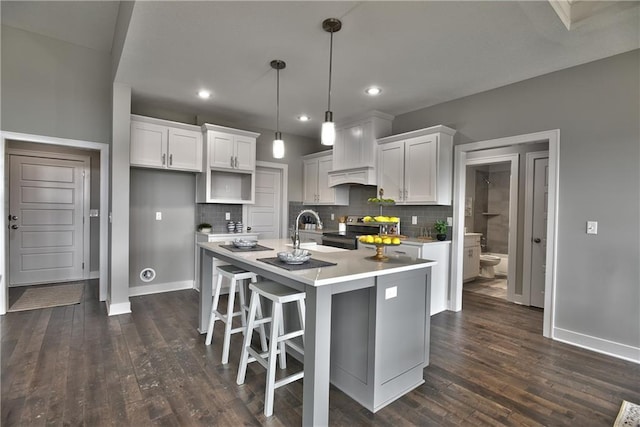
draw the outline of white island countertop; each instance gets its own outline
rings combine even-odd
[[[275,257],[279,251],[291,251],[290,239],[259,240],[258,244],[272,250],[235,252],[221,246],[232,242],[200,243],[200,283],[211,283],[214,258],[254,272],[263,277],[305,292],[304,372],[302,426],[329,425],[329,380],[373,413],[424,383],[423,368],[429,364],[431,267],[438,264],[434,261],[391,255],[388,260],[380,262],[369,259],[371,252],[363,250],[342,250],[326,247],[307,248],[315,259],[336,263],[336,265],[292,271],[258,260]],[[199,332],[206,332],[212,301],[212,286],[201,286],[199,313]],[[354,381],[363,375],[366,381]],[[359,374],[352,372],[355,365]]]
[[[262,269],[287,276],[294,280],[306,285],[320,286],[361,279],[414,270],[436,265],[435,261],[411,258],[404,256],[389,256],[389,260],[381,262],[369,259],[370,251],[348,250],[318,245],[316,250],[313,245],[302,244],[300,248],[309,250],[315,259],[336,263],[337,265],[324,267],[290,271],[258,260],[258,259],[276,257],[278,252],[285,251],[293,251],[290,241],[286,239],[273,239],[271,240],[259,240],[258,244],[274,249],[270,251],[258,251],[234,252],[220,246],[229,243],[221,242],[199,243],[199,246],[216,254],[221,255],[229,261],[236,260],[242,264],[247,263],[258,266]]]

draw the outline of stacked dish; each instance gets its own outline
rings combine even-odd
[[[231,243],[236,247],[239,248],[244,248],[246,249],[255,247],[257,244],[257,240],[236,239]]]
[[[308,261],[312,257],[309,251],[301,249],[295,249],[291,252],[278,252],[277,256],[279,260],[288,264],[301,264]]]

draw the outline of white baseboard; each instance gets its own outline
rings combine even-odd
[[[189,289],[193,289],[194,285],[194,280],[186,280],[182,281],[163,283],[155,284],[129,287],[129,297],[137,296],[168,292]]]
[[[640,348],[627,345],[567,330],[560,328],[553,328],[553,339],[593,351],[640,364]]]
[[[90,271],[89,275],[89,279],[99,279],[100,276],[100,272],[98,271]]]
[[[108,316],[111,316],[131,313],[131,307],[130,302],[116,304],[112,304],[107,301],[105,301],[106,306],[107,308]]]

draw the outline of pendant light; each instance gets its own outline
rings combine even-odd
[[[321,138],[321,144],[324,145],[330,146],[334,145],[336,135],[335,128],[335,124],[333,121],[333,114],[331,110],[331,91],[332,69],[332,59],[333,37],[333,33],[334,33],[340,30],[342,25],[340,20],[336,18],[329,18],[324,20],[322,25],[324,30],[330,33],[331,37],[330,42],[329,75],[328,106],[327,110],[325,113],[325,119],[322,125]]]
[[[284,142],[282,138],[281,132],[279,130],[279,76],[280,70],[286,68],[286,63],[281,60],[272,60],[270,64],[272,68],[276,69],[277,73],[277,83],[276,106],[276,129],[275,136],[272,147],[273,154],[273,158],[280,159],[284,158],[285,150]]]

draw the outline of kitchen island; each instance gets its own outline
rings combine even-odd
[[[328,425],[329,381],[371,411],[375,412],[423,383],[423,368],[429,363],[430,287],[431,268],[436,262],[392,255],[387,262],[371,261],[369,252],[358,250],[348,251],[321,246],[309,248],[313,259],[331,262],[337,265],[292,271],[264,262],[259,259],[275,257],[277,252],[293,250],[288,240],[261,240],[258,244],[273,249],[267,251],[233,252],[221,246],[224,242],[200,243],[201,283],[211,283],[213,259],[225,261],[255,273],[263,277],[306,292],[303,410],[302,424],[306,426]],[[200,293],[199,332],[206,332],[212,300],[212,286],[203,286]]]

